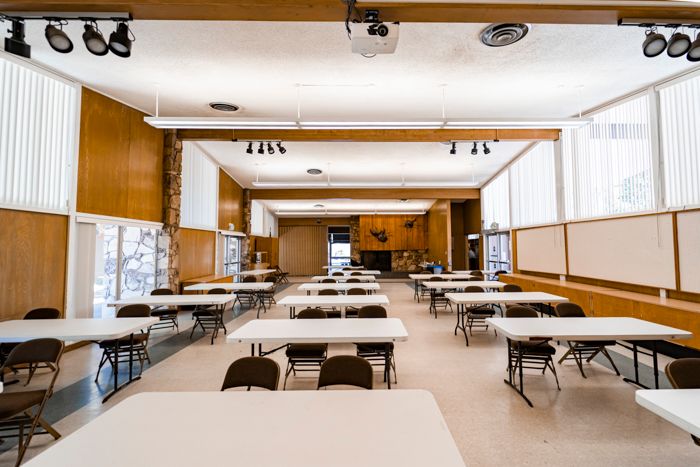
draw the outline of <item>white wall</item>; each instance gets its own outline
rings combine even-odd
[[[562,225],[543,227],[516,231],[517,251],[517,265],[518,269],[526,271],[540,272],[556,274],[566,274],[566,258],[564,226]]]

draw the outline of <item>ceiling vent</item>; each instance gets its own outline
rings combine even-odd
[[[307,173],[311,175],[318,175],[322,174],[322,170],[314,168],[312,168],[307,170]]]
[[[223,112],[234,112],[239,111],[240,107],[234,104],[223,102],[211,102],[210,104],[209,102],[209,107],[215,110]]]
[[[490,47],[501,47],[511,45],[519,41],[525,37],[529,31],[530,27],[526,24],[518,23],[506,23],[502,24],[493,24],[483,30],[480,37],[482,43]]]

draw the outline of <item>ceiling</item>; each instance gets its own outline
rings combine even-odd
[[[436,200],[415,200],[411,199],[403,201],[399,200],[372,200],[331,199],[327,200],[287,200],[261,201],[265,206],[280,217],[324,217],[343,216],[359,214],[388,213],[407,213],[422,214],[429,209]]]

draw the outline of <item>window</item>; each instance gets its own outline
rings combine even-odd
[[[194,143],[184,141],[183,146],[182,183],[181,226],[205,229],[216,229],[217,225],[218,179],[217,167],[201,149]]]
[[[557,222],[555,182],[554,149],[554,142],[543,142],[534,146],[528,153],[513,164],[509,169],[511,200],[512,227],[522,227]]]
[[[508,171],[504,171],[481,190],[482,206],[482,227],[487,230],[494,229],[504,229],[510,227],[509,184]]]
[[[224,275],[232,275],[240,272],[240,239],[234,236],[226,235],[224,237],[224,251],[223,255],[224,271]]]
[[[329,260],[328,264],[331,266],[348,266],[351,264],[350,231],[350,226],[330,226],[328,229],[328,254]]]
[[[652,148],[650,124],[649,96],[644,94],[603,111],[592,116],[593,122],[584,128],[563,130],[562,155],[564,175],[566,216],[571,220],[652,210],[655,205],[652,176]]]
[[[660,100],[660,123],[661,149],[664,160],[664,187],[666,206],[673,208],[680,208],[700,205],[700,130],[700,76],[669,85],[659,90]]]

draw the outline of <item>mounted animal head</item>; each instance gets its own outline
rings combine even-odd
[[[386,229],[379,230],[374,228],[370,228],[370,232],[372,236],[373,236],[380,242],[384,243],[388,241],[388,236],[386,233]]]
[[[417,218],[412,218],[414,219],[407,220],[405,221],[404,226],[404,227],[408,229],[412,229],[414,226],[417,220]]]

